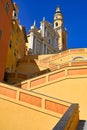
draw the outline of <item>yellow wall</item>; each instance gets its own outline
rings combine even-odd
[[[62,116],[66,111],[71,104],[68,103],[60,100],[54,99],[50,97],[35,93],[31,92],[18,88],[1,83],[0,84],[0,123],[1,121],[0,129],[3,130],[13,130],[11,129],[18,130],[36,130],[40,129],[41,130],[51,130],[56,124],[60,119]]]
[[[3,130],[13,130],[11,129],[18,130],[38,130],[52,130],[54,127],[62,117],[69,109],[72,105],[72,104],[65,101],[47,96],[39,94],[40,93],[31,92],[18,88],[1,83],[0,84],[0,124],[1,122],[0,129]],[[68,119],[66,127],[70,126],[70,128],[75,128],[78,123],[78,118],[79,120],[78,113],[78,108],[73,108],[73,111],[70,111],[71,113],[69,118]],[[73,130],[75,129],[70,129]]]
[[[52,84],[52,82],[48,84],[46,84],[44,85],[43,83],[42,87],[39,87],[39,84],[36,88],[32,88],[33,91],[38,92],[42,94],[44,94],[57,98],[61,98],[59,99],[65,100],[72,103],[79,103],[80,109],[79,107],[80,111],[80,119],[85,120],[87,119],[87,103],[86,105],[87,97],[87,74],[83,75],[84,74],[80,75],[77,72],[77,75],[75,75],[67,76],[67,75],[63,78],[64,77],[56,79]]]
[[[79,49],[73,49],[67,50],[57,54],[52,54],[54,55],[50,54],[52,55],[46,55],[46,57],[42,56],[44,55],[40,56],[39,61],[40,59],[40,63],[46,63],[44,64],[49,63],[47,64],[54,63],[55,65],[59,65],[64,64],[70,62],[71,62],[74,57],[76,57],[78,58],[74,61],[78,60],[76,61],[83,60],[85,59],[81,59],[77,57],[82,57],[87,58],[87,48],[81,48]]]
[[[25,51],[26,47],[26,43],[27,39],[25,27],[24,27],[20,25],[19,24],[20,29],[20,33],[18,39],[19,37],[19,43],[20,41],[19,46],[19,53],[20,57],[17,58],[23,58],[25,55],[26,49]]]
[[[34,78],[29,79],[31,80],[27,80],[16,85],[19,87],[19,86],[24,89],[27,89],[44,94],[58,98],[71,102],[75,103],[79,103],[80,107],[80,119],[86,119],[87,111],[87,107],[86,103],[87,97],[86,91],[87,83],[87,64],[86,60],[79,58],[78,57],[78,56],[87,57],[87,50],[86,48],[84,49],[74,49],[70,50],[54,55],[48,55],[48,57],[46,57],[42,56],[45,59],[41,59],[41,56],[39,57],[38,55],[36,59],[39,59],[39,64],[40,66],[41,62],[44,62],[44,66],[46,67],[46,63],[50,63],[49,62],[57,64],[58,66],[57,70],[40,76],[39,77],[37,76]],[[72,58],[76,57],[77,55],[77,60],[76,58],[73,62],[72,59]],[[30,62],[29,60],[29,63],[27,64],[26,73],[27,71],[28,65]],[[38,63],[36,66],[39,68]],[[23,65],[22,68],[20,71],[23,70]],[[32,67],[31,65],[31,68],[34,68],[34,66]],[[24,67],[24,71],[25,73],[25,69]],[[31,74],[32,72],[30,68]],[[38,70],[39,72],[39,69]]]
[[[3,130],[13,130],[11,129],[16,130],[39,130],[37,129],[42,130],[50,130],[55,126],[58,121],[58,118],[54,117],[50,115],[48,115],[39,111],[26,107],[22,106],[18,104],[7,101],[0,98],[0,107],[1,105],[0,110],[0,129]]]
[[[33,91],[37,92],[51,96],[65,100],[71,102],[79,103],[80,107],[80,119],[86,119],[87,117],[87,107],[86,103],[87,97],[86,90],[87,92],[87,61],[85,60],[87,57],[87,50],[86,48],[84,49],[74,49],[70,50],[54,55],[48,55],[48,57],[44,57],[43,61],[40,57],[41,62],[40,60],[39,63],[43,62],[45,67],[46,67],[46,63],[53,63],[57,65],[57,70],[32,79],[24,81],[23,83],[21,82],[21,86],[22,88],[22,84],[24,89],[35,90]],[[78,57],[73,61],[71,60],[75,57]],[[78,56],[82,56],[84,58],[79,58]],[[25,83],[25,88],[24,86]]]
[[[19,57],[20,58],[24,57],[25,42],[23,31],[21,26],[19,25],[17,21],[13,20],[12,23],[12,29],[10,35],[10,39],[8,47],[8,53],[7,57],[6,70],[11,71],[15,71],[16,65]]]

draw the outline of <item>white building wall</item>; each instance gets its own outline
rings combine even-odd
[[[33,26],[32,27],[30,31],[30,40],[29,47],[32,51],[32,54],[43,54],[52,53],[56,52],[58,47],[58,43],[57,43],[56,39],[58,39],[57,31],[56,33],[55,31],[51,24],[45,21],[42,21],[40,26],[40,30],[39,31],[37,30],[35,25]]]

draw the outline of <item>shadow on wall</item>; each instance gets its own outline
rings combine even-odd
[[[38,55],[28,55],[27,57],[22,60],[22,58],[19,62],[19,67],[18,65],[17,70],[18,74],[19,72],[23,74],[26,74],[28,77],[29,78],[35,77],[50,71],[47,67],[45,67],[38,65],[38,58],[39,60]]]
[[[45,68],[41,70],[39,66],[38,65],[38,55],[29,55],[24,58],[19,60],[17,66],[16,65],[16,70],[13,72],[6,71],[4,77],[4,82],[11,84],[14,84],[22,81],[36,77],[47,73],[50,72],[50,69],[46,68],[48,69]]]

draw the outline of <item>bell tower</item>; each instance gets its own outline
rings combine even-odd
[[[59,51],[63,51],[67,49],[67,32],[65,28],[64,27],[64,22],[63,13],[62,15],[59,5],[56,9],[56,11],[54,15],[54,27],[55,31],[57,31],[59,39],[58,37],[58,47]]]
[[[12,13],[13,20],[15,20],[19,23],[18,17],[19,9],[16,3],[13,3],[13,15]]]

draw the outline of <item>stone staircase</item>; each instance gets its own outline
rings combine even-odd
[[[24,57],[24,58],[19,60],[17,66],[15,74],[11,73],[13,74],[10,74],[14,76],[9,76],[10,82],[8,83],[13,84],[18,83],[18,82],[33,78],[40,76],[44,76],[42,75],[46,74],[62,69],[67,67],[71,67],[72,65],[72,67],[81,66],[87,66],[87,60],[85,61],[86,60],[80,61],[74,61],[72,62],[71,60],[73,56],[71,55],[75,52],[71,52],[73,51],[78,52],[77,50],[73,50],[65,51],[64,52],[53,55],[46,55],[45,57],[43,56],[30,56]],[[82,51],[87,54],[86,50],[82,49],[84,50],[79,50]],[[67,56],[69,56],[68,58],[68,62],[67,60]],[[79,54],[81,52],[77,53]],[[65,59],[64,57],[65,55]]]
[[[80,120],[78,125],[77,130],[87,130],[87,120]]]

